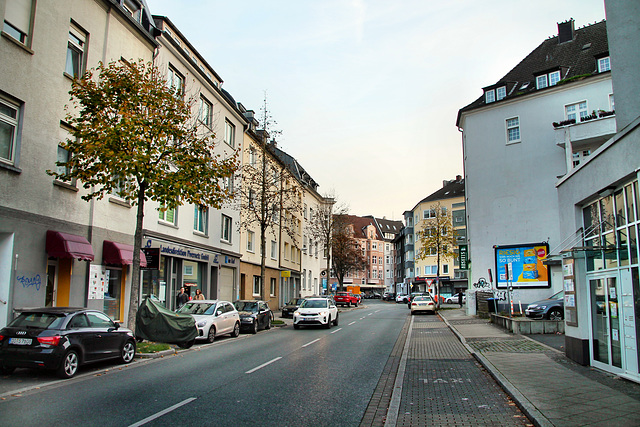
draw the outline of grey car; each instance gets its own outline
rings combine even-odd
[[[534,302],[528,305],[525,311],[525,316],[536,319],[560,320],[564,319],[564,291],[560,291],[546,299]]]

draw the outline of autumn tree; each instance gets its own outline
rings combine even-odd
[[[305,225],[307,233],[323,248],[326,259],[326,270],[327,284],[330,277],[333,239],[332,240],[334,226],[336,225],[336,218],[340,218],[348,213],[348,207],[343,204],[336,204],[335,197],[328,195],[324,195],[321,203],[316,205],[313,215]]]
[[[270,296],[269,290],[266,286],[266,260],[267,252],[266,248],[267,236],[271,235],[279,241],[282,234],[290,236],[296,247],[300,246],[298,225],[296,219],[302,213],[302,194],[300,188],[293,183],[294,178],[283,161],[278,158],[274,145],[275,138],[282,133],[274,128],[276,124],[270,112],[266,95],[261,110],[261,128],[254,133],[254,144],[244,148],[248,157],[241,167],[241,182],[236,191],[236,202],[239,206],[241,217],[239,224],[240,229],[247,231],[259,230],[261,266],[260,281],[261,296],[263,300],[268,300]]]
[[[115,193],[137,207],[133,257],[131,294],[128,313],[128,328],[135,330],[136,313],[139,303],[140,273],[140,252],[143,235],[144,204],[148,199],[157,202],[165,209],[173,209],[184,203],[219,208],[230,195],[223,183],[237,170],[237,152],[219,154],[214,152],[214,135],[199,128],[193,114],[193,98],[184,101],[184,88],[171,88],[162,74],[152,63],[121,61],[102,64],[72,82],[71,99],[66,120],[70,124],[72,137],[60,145],[71,153],[67,161],[56,163],[67,172],[47,171],[51,175],[64,180],[76,178],[89,193],[81,197],[85,200],[100,199],[106,194]]]
[[[344,289],[344,279],[348,273],[365,269],[368,265],[368,259],[364,256],[358,240],[354,236],[353,226],[349,222],[346,215],[334,215],[332,231],[332,266],[335,276],[338,280],[340,289]]]
[[[436,298],[438,306],[440,305],[439,293],[440,285],[440,263],[455,256],[455,246],[456,244],[451,213],[438,202],[430,206],[431,218],[424,219],[417,224],[418,231],[416,238],[417,245],[416,255],[416,259],[421,260],[436,257],[437,266],[436,273]]]

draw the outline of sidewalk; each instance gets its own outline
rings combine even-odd
[[[561,352],[522,335],[515,335],[491,324],[489,320],[467,315],[462,309],[440,310],[440,316],[470,352],[491,374],[536,426],[640,426],[640,385],[592,368],[579,365],[571,361]]]

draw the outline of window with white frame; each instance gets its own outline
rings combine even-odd
[[[537,76],[536,79],[536,88],[539,89],[546,88],[548,85],[547,75],[545,74],[546,75]]]
[[[228,243],[231,243],[232,239],[232,218],[226,215],[222,214],[221,233],[221,240]]]
[[[505,98],[507,94],[505,85],[501,87],[498,87],[496,90],[496,96],[497,100],[500,100]]]
[[[202,96],[200,97],[199,114],[199,118],[202,123],[209,128],[213,127],[212,126],[212,104],[205,98]]]
[[[443,266],[442,264],[442,273],[444,274],[448,274],[449,272],[449,268],[448,264],[444,264]]]
[[[65,73],[74,78],[81,78],[84,71],[86,51],[86,42],[87,36],[84,32],[74,25],[72,24],[69,31],[67,53],[65,69]]]
[[[270,278],[270,296],[275,296],[276,292],[276,278]]]
[[[485,91],[485,101],[486,103],[490,103],[495,102],[495,91],[492,89],[490,90]]]
[[[12,0],[6,2],[5,7],[4,23],[2,31],[27,47],[31,47],[32,22],[33,0]]]
[[[176,214],[176,208],[167,208],[165,204],[161,204],[158,210],[159,214],[159,219],[164,222],[174,225],[176,224],[177,215]]]
[[[71,138],[70,129],[65,126],[61,125],[59,129],[59,138],[60,144],[58,145],[56,163],[65,163],[69,161],[71,157],[71,153],[67,149],[63,148],[61,144]],[[56,171],[58,174],[68,176],[70,172],[70,166],[56,165]],[[76,181],[75,177],[74,179],[56,178],[58,180],[71,185],[75,186]]]
[[[135,20],[138,22],[142,21],[141,20],[142,10],[138,2],[134,0],[123,0],[121,4],[126,12],[130,14],[133,18]]]
[[[252,231],[248,231],[247,236],[247,251],[252,252],[256,251],[255,250],[254,245],[255,233]]]
[[[566,120],[575,120],[578,124],[585,117],[589,115],[587,109],[587,101],[580,101],[582,102],[566,105],[565,108]]]
[[[15,156],[18,139],[18,130],[20,107],[17,105],[2,98],[0,98],[0,161],[11,164],[15,164],[16,160]]]
[[[506,119],[507,143],[513,143],[520,142],[521,140],[519,117],[513,117],[515,118]]]
[[[225,140],[224,138],[225,143],[226,143],[232,147],[235,147],[235,127],[229,120],[225,120]]]
[[[199,233],[207,234],[208,230],[208,213],[209,209],[205,206],[197,205],[194,208],[194,231],[201,232]]]
[[[277,259],[277,242],[272,240],[271,243],[271,254],[270,254],[272,259]]]
[[[250,151],[250,157],[249,162],[252,167],[256,167],[257,163],[257,150],[256,152],[255,148],[251,148]]]
[[[561,77],[560,71],[555,71],[551,73],[549,73],[549,86],[553,86],[555,85],[560,81]]]
[[[182,98],[184,91],[184,77],[172,67],[170,65],[168,68],[167,84],[168,86],[177,98]]]
[[[253,295],[260,295],[260,281],[261,277],[259,276],[253,276]]]
[[[609,71],[611,70],[610,57],[609,56],[602,58],[598,59],[598,72],[603,73],[601,72]]]
[[[572,161],[573,167],[576,167],[588,157],[590,156],[591,152],[590,150],[579,150],[577,151],[572,153]]]
[[[614,95],[612,94],[609,95],[610,110],[612,111],[616,110],[615,109]]]
[[[223,188],[231,193],[233,193],[234,188],[233,183],[233,176],[228,176],[223,178]]]
[[[536,77],[536,88],[539,89],[545,88],[549,86],[553,86],[557,84],[561,79],[561,75],[560,71],[554,71],[547,74],[540,75]]]

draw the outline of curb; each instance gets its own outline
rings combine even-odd
[[[145,359],[153,359],[160,358],[171,355],[177,354],[177,350],[174,348],[166,350],[154,353],[136,353],[135,356],[136,358]]]
[[[438,313],[438,315],[471,354],[489,373],[500,386],[513,400],[517,405],[533,423],[537,427],[553,427],[554,425],[523,395],[517,389],[491,362],[482,355],[478,353],[467,344],[465,337],[460,334],[446,319]]]

